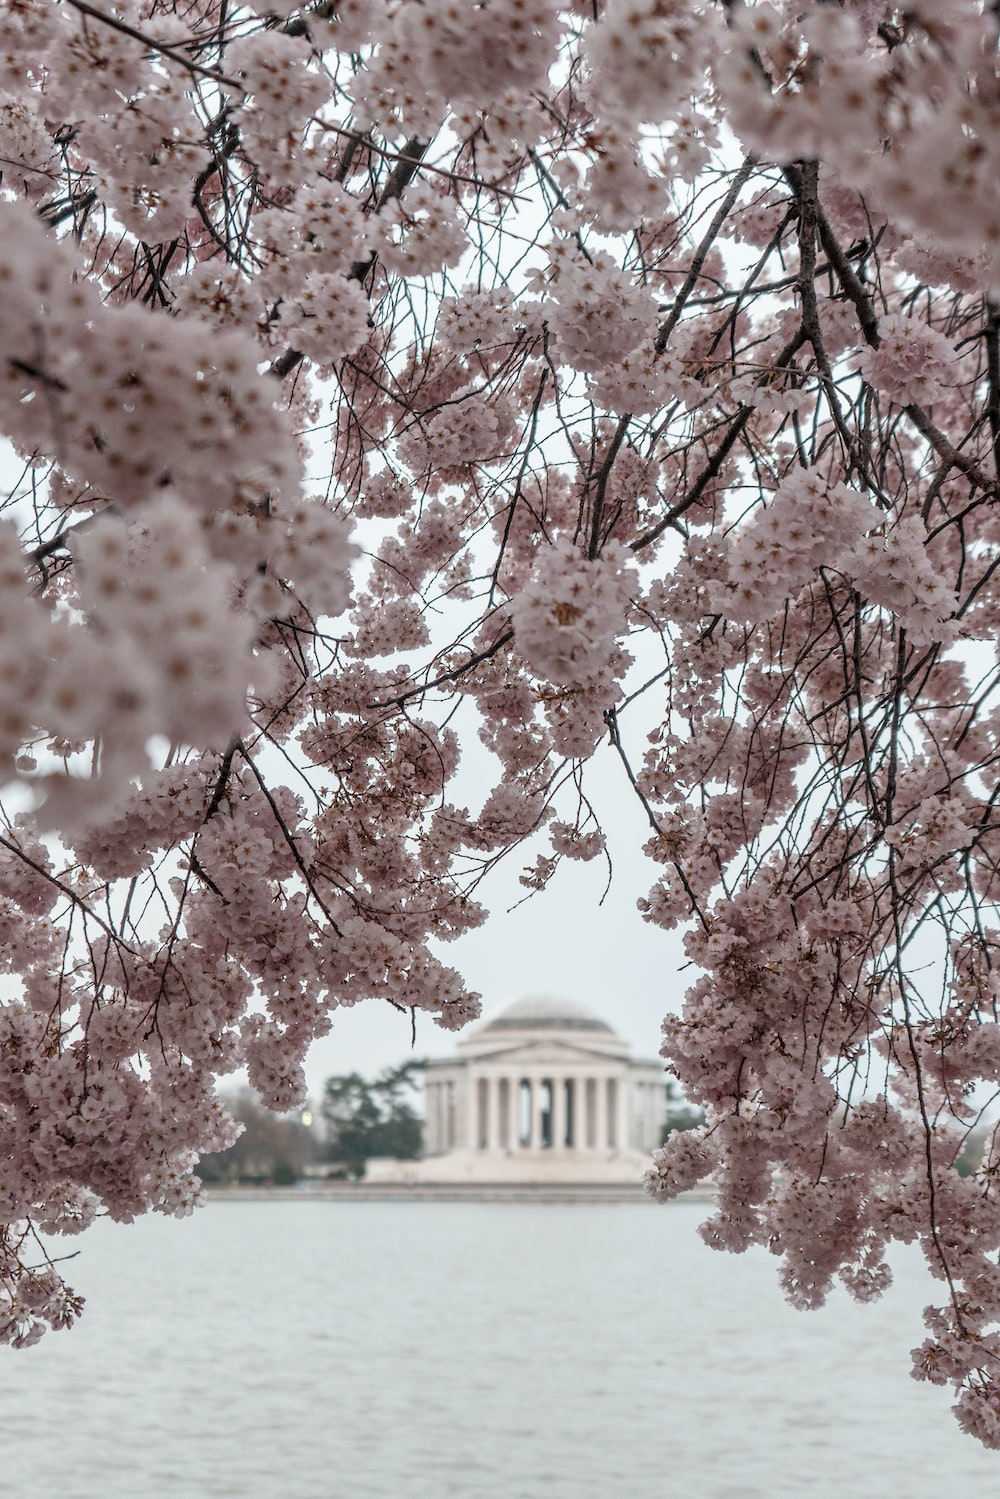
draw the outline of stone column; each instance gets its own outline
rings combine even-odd
[[[437,1140],[437,1084],[428,1082],[425,1091],[425,1150],[428,1155],[436,1154],[438,1149]]]
[[[511,1107],[512,1085],[509,1078],[502,1078],[497,1080],[498,1104],[498,1146],[503,1149],[510,1149],[512,1145],[511,1134]]]
[[[543,1111],[542,1104],[543,1098],[542,1081],[541,1077],[535,1077],[532,1084],[532,1147],[539,1150],[542,1145],[542,1117]]]
[[[487,1149],[496,1150],[500,1145],[499,1118],[499,1079],[491,1076],[487,1081]]]
[[[553,1077],[551,1081],[552,1091],[552,1130],[553,1148],[560,1149],[565,1148],[566,1126],[566,1109],[565,1080],[561,1077]]]
[[[608,1116],[607,1079],[599,1076],[596,1081],[596,1122],[595,1145],[598,1150],[606,1150],[608,1146]]]
[[[627,1075],[623,1073],[616,1081],[616,1144],[619,1151],[629,1148],[630,1142],[627,1134],[628,1122],[628,1098]]]
[[[464,1093],[465,1093],[466,1116],[464,1120],[463,1143],[465,1147],[474,1150],[478,1149],[478,1076],[471,1072],[466,1072]]]
[[[515,1122],[514,1129],[517,1148],[526,1149],[530,1148],[532,1143],[532,1131],[534,1120],[534,1080],[530,1078],[518,1078],[516,1087],[514,1103],[514,1116]],[[522,1142],[522,1090],[526,1084],[526,1109],[527,1121],[526,1134]]]

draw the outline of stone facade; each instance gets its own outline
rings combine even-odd
[[[576,1003],[546,998],[519,1000],[494,1018],[480,1023],[457,1045],[454,1059],[429,1062],[425,1075],[425,1156],[416,1174],[426,1181],[637,1181],[648,1164],[648,1153],[659,1144],[668,1100],[662,1062],[630,1058],[627,1046],[608,1024]]]

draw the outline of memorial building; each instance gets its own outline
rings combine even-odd
[[[425,1073],[424,1157],[416,1175],[425,1182],[637,1182],[648,1165],[649,1152],[660,1144],[667,1105],[666,1081],[662,1061],[631,1058],[627,1045],[606,1022],[575,1002],[550,997],[517,1000],[495,1017],[479,1023],[457,1045],[454,1059],[429,1061]]]

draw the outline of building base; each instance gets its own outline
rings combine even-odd
[[[479,1150],[468,1149],[430,1157],[419,1161],[369,1160],[365,1180],[371,1183],[405,1182],[413,1184],[610,1185],[639,1185],[651,1162],[649,1154],[639,1151],[607,1151],[564,1149]]]

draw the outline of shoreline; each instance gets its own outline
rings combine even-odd
[[[425,1202],[429,1201],[597,1204],[655,1202],[638,1184],[477,1183],[324,1183],[317,1186],[311,1184],[293,1187],[236,1186],[229,1187],[205,1186],[205,1198],[208,1203],[259,1201],[284,1202]],[[714,1186],[705,1182],[685,1192],[677,1201],[711,1203],[715,1196]]]

